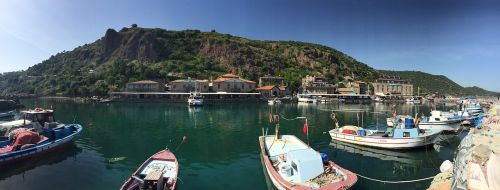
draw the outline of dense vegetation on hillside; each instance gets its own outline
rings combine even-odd
[[[215,32],[203,32],[196,30],[172,31],[161,29],[140,28],[136,26],[128,28],[122,28],[119,32],[109,28],[103,37],[92,43],[80,46],[71,51],[65,51],[52,56],[48,59],[23,71],[0,74],[0,94],[21,93],[41,95],[87,96],[94,95],[105,95],[109,92],[122,90],[127,82],[149,79],[166,83],[166,82],[180,78],[214,79],[224,73],[231,73],[240,75],[251,80],[257,81],[259,77],[267,74],[284,77],[286,82],[294,91],[299,90],[301,78],[307,75],[323,76],[332,83],[343,81],[345,76],[360,80],[371,82],[379,76],[379,72],[347,55],[332,48],[320,45],[301,42],[287,41],[262,41],[243,38]],[[415,85],[420,87],[422,93],[431,93],[461,95],[478,94],[493,94],[478,87],[464,88],[443,76],[436,76],[420,72],[405,71],[401,72],[387,71],[380,71],[385,74],[399,76],[413,81]]]
[[[301,42],[285,41],[261,41],[248,39],[215,32],[201,32],[197,30],[169,31],[162,29],[150,29],[135,27],[122,29],[118,32],[112,29],[107,30],[105,36],[91,44],[86,44],[69,51],[59,53],[42,62],[31,67],[25,71],[4,74],[0,80],[0,87],[4,93],[34,93],[40,95],[103,95],[110,91],[116,91],[122,89],[127,82],[148,79],[166,82],[173,79],[190,77],[204,79],[215,78],[223,73],[234,73],[255,81],[261,76],[268,74],[284,77],[291,88],[297,90],[300,85],[300,79],[306,75],[322,75],[332,82],[338,82],[344,80],[343,76],[350,76],[356,79],[371,81],[377,77],[377,72],[365,64],[359,62],[345,54],[329,47]]]
[[[472,95],[476,95],[495,96],[499,93],[488,91],[478,87],[465,87],[465,88],[451,80],[445,76],[441,75],[434,75],[418,71],[393,71],[379,70],[381,75],[400,76],[401,78],[413,81],[415,94],[417,93],[417,87],[420,87],[420,94],[429,94],[452,95],[463,96]]]

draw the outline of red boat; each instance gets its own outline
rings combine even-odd
[[[177,178],[178,172],[178,162],[174,154],[167,149],[159,152],[155,154],[146,160],[132,176],[125,182],[121,188],[121,190],[170,190],[175,189],[176,185]]]

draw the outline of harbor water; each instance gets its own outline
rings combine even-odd
[[[42,157],[0,168],[0,190],[39,189],[62,190],[70,189],[77,190],[118,189],[143,161],[156,152],[167,147],[176,154],[180,165],[178,189],[267,189],[273,186],[264,174],[260,158],[258,136],[262,134],[262,129],[267,127],[270,134],[274,134],[274,126],[269,121],[270,113],[281,115],[280,134],[292,134],[309,143],[314,149],[328,154],[329,158],[341,166],[358,174],[377,179],[391,181],[412,180],[436,175],[439,171],[439,166],[444,160],[453,158],[454,151],[460,140],[458,136],[441,136],[438,145],[406,151],[393,151],[368,148],[333,142],[326,132],[334,127],[331,117],[331,110],[367,109],[366,113],[340,112],[335,115],[341,125],[361,125],[371,128],[384,128],[385,118],[392,116],[385,113],[397,108],[398,114],[407,114],[424,113],[428,115],[432,105],[394,104],[340,104],[336,103],[312,105],[304,104],[283,104],[271,106],[264,103],[232,103],[208,104],[198,108],[191,108],[183,103],[133,103],[117,102],[105,104],[91,103],[76,103],[71,101],[51,100],[22,100],[28,108],[41,107],[54,109],[56,120],[63,123],[78,123],[85,127],[82,132],[70,145]],[[432,180],[401,184],[386,184],[359,178],[353,189],[426,189]],[[299,116],[307,116],[309,126],[309,138],[302,132],[303,120],[287,120]],[[183,135],[187,137],[187,141],[181,144]],[[451,109],[441,105],[441,109]],[[465,132],[458,135],[463,136]]]

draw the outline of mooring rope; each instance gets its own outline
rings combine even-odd
[[[433,179],[435,176],[428,177],[419,179],[411,180],[394,181],[390,181],[375,179],[371,178],[355,173],[357,175],[362,178],[378,182],[385,183],[398,184],[405,183],[409,183],[423,181],[431,179]]]

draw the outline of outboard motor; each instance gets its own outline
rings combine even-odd
[[[329,162],[330,160],[327,154],[325,153],[320,152],[320,155],[322,159],[324,165],[329,165]]]

